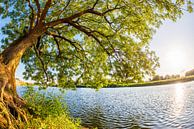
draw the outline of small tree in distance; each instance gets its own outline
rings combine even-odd
[[[107,75],[119,81],[126,80],[140,80],[146,75],[152,75],[155,69],[158,65],[158,60],[153,51],[149,51],[149,42],[156,29],[160,26],[163,20],[170,19],[174,21],[182,15],[186,2],[188,7],[188,11],[192,11],[191,2],[187,0],[178,0],[174,1],[164,0],[160,1],[150,0],[145,1],[131,0],[43,0],[0,0],[0,14],[2,18],[8,18],[9,22],[2,28],[2,33],[7,36],[2,41],[2,46],[0,57],[0,97],[1,95],[0,108],[1,113],[0,116],[0,128],[18,128],[20,121],[28,121],[25,110],[25,103],[17,94],[15,80],[15,71],[21,60],[25,65],[26,70],[24,74],[25,78],[34,80],[42,86],[52,85],[54,83],[60,86],[70,86],[79,84],[84,85],[92,85],[97,86],[106,82]]]

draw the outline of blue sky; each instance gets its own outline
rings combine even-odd
[[[182,18],[177,20],[177,22],[167,21],[165,21],[161,27],[157,30],[155,35],[153,37],[150,44],[150,48],[156,52],[157,56],[159,56],[160,60],[159,59],[160,64],[160,68],[158,68],[156,72],[161,75],[172,74],[182,74],[186,71],[191,69],[194,68],[194,57],[193,59],[194,53],[194,49],[193,51],[194,45],[194,13],[190,14],[189,13],[185,13],[182,17]],[[20,64],[18,68],[15,76],[22,79],[22,74],[24,70],[24,65]],[[1,27],[8,21],[0,19],[0,27]],[[3,37],[1,33],[0,34],[0,39]]]

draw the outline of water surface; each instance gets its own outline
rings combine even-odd
[[[97,127],[100,129],[118,129],[141,128],[194,128],[194,82],[190,82],[188,83],[176,84],[170,85],[160,86],[121,88],[103,88],[98,91],[88,88],[79,88],[76,90],[67,90],[64,95],[67,104],[69,108],[70,113],[73,117],[80,118],[84,126],[89,127]],[[59,92],[59,90],[55,88],[48,88],[47,91],[50,92],[54,90],[55,94]],[[18,90],[21,94],[23,88],[18,86]]]

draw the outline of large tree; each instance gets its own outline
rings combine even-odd
[[[24,110],[25,102],[16,94],[15,71],[21,60],[25,65],[26,72],[24,74],[25,78],[34,80],[43,86],[54,85],[64,86],[81,85],[94,85],[98,86],[106,83],[108,79],[119,81],[140,81],[147,75],[152,75],[155,69],[158,65],[158,59],[155,55],[149,48],[149,42],[153,34],[165,19],[170,19],[174,21],[183,14],[183,11],[186,5],[188,11],[192,11],[192,3],[187,0],[99,0],[0,0],[0,14],[2,18],[7,18],[9,22],[2,28],[2,32],[5,36],[1,43],[3,44],[0,50],[0,110],[0,128],[6,128],[8,127],[17,128],[20,120],[27,121],[26,115]]]

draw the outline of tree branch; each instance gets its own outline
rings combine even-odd
[[[84,58],[88,59],[87,58],[85,52],[85,51],[81,45],[79,44],[78,43],[79,47],[75,45],[77,44],[75,44],[76,42],[70,40],[63,36],[59,35],[55,33],[50,32],[46,32],[46,34],[53,36],[54,39],[58,47],[59,47],[59,42],[58,41],[56,42],[57,39],[55,38],[59,38],[66,41],[72,45],[78,53],[79,53],[83,54]],[[79,59],[83,61],[83,59],[82,59],[75,54],[74,56],[75,56]]]
[[[52,1],[53,0],[48,0],[46,3],[44,8],[40,17],[40,21],[42,24],[44,19],[45,21],[46,15],[51,5]]]
[[[98,43],[107,54],[107,55],[111,55],[108,50],[104,47],[100,40],[91,32],[88,31],[81,26],[74,24],[76,23],[70,22],[68,23],[77,29],[84,33],[88,36],[91,37],[97,41]]]
[[[67,23],[67,22],[79,17],[80,17],[85,14],[88,13],[88,10],[83,10],[85,11],[82,11],[73,15],[70,16],[66,18],[60,19],[50,22],[46,24],[46,27],[52,27],[59,24],[63,23]]]
[[[96,33],[107,39],[109,38],[107,37],[112,37],[114,35],[106,35],[103,33],[96,30],[92,30],[92,29],[85,26],[82,26],[78,24],[80,26],[90,31],[88,32],[91,33]]]
[[[83,15],[88,13],[100,16],[103,16],[108,13],[121,8],[123,7],[114,7],[116,8],[109,9],[104,12],[101,12],[103,13],[94,10],[93,8],[81,11],[82,12],[77,13],[65,18],[56,20],[48,23],[47,22],[46,27],[52,27],[59,24],[64,23],[68,23],[68,22],[73,20],[74,19],[82,16]]]
[[[61,15],[69,5],[71,1],[72,0],[67,0],[67,2],[65,6],[62,10],[57,12],[58,17],[59,19]]]
[[[33,26],[34,26],[34,22],[35,14],[33,6],[31,4],[30,0],[26,0],[28,1],[28,5],[31,10],[31,14],[32,14],[30,18],[29,17],[30,21],[30,29],[28,30],[32,30]]]
[[[71,1],[72,0],[68,0],[66,5],[63,10],[65,10],[69,5]]]
[[[49,82],[49,78],[47,73],[47,69],[44,63],[44,62],[41,57],[38,51],[38,49],[36,49],[35,45],[34,47],[35,53],[40,62],[42,66],[43,71],[46,77],[47,82]]]
[[[41,8],[40,5],[39,0],[35,0],[36,6],[38,11],[37,14],[37,23],[39,20],[41,12]]]
[[[58,56],[61,57],[62,53],[60,47],[60,45],[56,37],[54,35],[53,37],[57,45],[58,52],[59,52]]]
[[[73,46],[74,46],[74,48],[78,50],[78,49],[81,50],[74,44],[77,43],[70,40],[63,36],[61,36],[57,34],[49,32],[46,32],[47,34],[53,36],[55,39],[56,37],[64,40],[68,42]]]
[[[96,1],[93,6],[92,9],[94,9],[97,4],[98,4],[99,0],[96,0]]]
[[[41,41],[40,43],[41,37],[42,36],[38,37],[36,45],[36,48],[39,49],[40,45]]]

